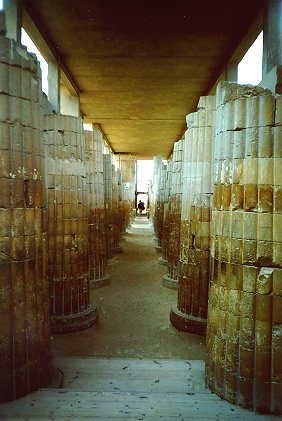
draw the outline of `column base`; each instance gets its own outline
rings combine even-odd
[[[155,248],[156,252],[161,253],[162,251],[162,247],[160,246],[155,246]]]
[[[104,286],[110,283],[111,277],[109,274],[107,274],[102,277],[97,279],[94,279],[90,281],[91,288],[96,289]]]
[[[159,264],[167,266],[168,265],[168,261],[162,257],[159,257],[158,262]]]
[[[78,331],[86,329],[93,325],[98,319],[98,311],[96,306],[92,305],[86,310],[82,312],[74,314],[68,315],[57,316],[51,317],[51,330],[53,334],[69,333]]]
[[[172,307],[170,313],[170,321],[173,326],[177,329],[186,332],[198,334],[204,336],[206,335],[207,320],[199,317],[191,316],[193,315],[188,315],[178,310],[177,307]]]
[[[163,276],[162,281],[162,285],[171,289],[173,289],[177,290],[178,288],[178,281],[172,278],[168,275],[167,274]]]

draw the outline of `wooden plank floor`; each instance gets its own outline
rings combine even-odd
[[[42,389],[16,401],[6,404],[0,405],[0,420],[7,420],[44,421],[51,420],[59,421],[72,420],[166,420],[231,420],[235,419],[248,420],[277,420],[277,417],[260,415],[231,404],[222,400],[205,388],[204,377],[204,361],[125,359],[67,358],[69,359],[56,359],[54,363],[64,375],[56,380],[55,388]]]

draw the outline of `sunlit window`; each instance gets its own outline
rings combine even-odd
[[[262,68],[263,46],[263,32],[261,32],[255,41],[249,49],[238,66],[238,83],[243,84],[249,84],[256,85],[260,83],[262,79]]]
[[[142,192],[147,192],[148,190],[149,180],[150,182],[153,178],[153,173],[154,161],[152,160],[137,160],[137,191]]]
[[[21,43],[26,46],[28,51],[35,54],[37,58],[40,63],[42,75],[42,91],[46,93],[47,97],[48,95],[48,64],[38,49],[25,30],[22,27],[21,34]]]
[[[93,128],[91,124],[83,124],[84,130],[91,131],[93,131]]]
[[[3,10],[4,8],[4,4],[3,0],[0,0],[0,10]]]

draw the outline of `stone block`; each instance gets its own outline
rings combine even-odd
[[[253,349],[249,349],[248,346],[248,341],[247,344],[247,348],[243,345],[241,345],[241,341],[240,340],[240,344],[239,353],[240,353],[239,372],[240,376],[250,379],[252,379],[254,374],[254,356]]]
[[[256,352],[267,352],[271,349],[272,329],[272,325],[269,321],[265,319],[269,319],[270,305],[267,296],[262,296],[262,298],[266,298],[265,300],[261,300],[259,304],[259,308],[255,310],[259,318],[256,317],[255,333],[255,346]],[[263,319],[265,320],[259,320]]]
[[[281,126],[282,124],[282,95],[278,95],[276,98],[275,116],[275,126]]]
[[[245,140],[246,138],[245,149],[245,157],[248,158],[257,158],[258,156],[258,142],[259,132],[259,128],[255,127],[248,127],[246,130],[246,135]]]
[[[267,127],[260,127],[258,131],[258,157],[261,158],[271,158],[273,155],[273,127],[265,126]]]
[[[262,213],[257,215],[257,237],[259,241],[272,241],[273,239],[273,216],[270,214],[264,213]]]
[[[275,295],[282,296],[282,269],[276,268],[274,268],[273,271],[273,294]]]
[[[282,124],[281,126],[277,126],[272,128],[273,134],[273,140],[274,144],[273,149],[273,156],[276,158],[282,158]]]
[[[258,159],[256,158],[248,158],[243,161],[243,175],[242,179],[243,179],[242,183],[245,184],[257,184],[258,180]]]
[[[274,170],[274,178],[273,182],[275,186],[282,186],[282,158],[274,158],[273,161],[274,167],[273,172]]]
[[[241,222],[243,225],[243,238],[247,240],[254,240],[256,239],[258,234],[257,229],[258,216],[256,213],[248,212],[242,212],[242,218]]]
[[[257,179],[258,184],[267,184],[272,185],[274,184],[273,173],[273,158],[259,158],[258,161],[258,181]]]
[[[246,98],[244,97],[240,97],[234,101],[234,115],[232,116],[231,127],[227,129],[231,130],[230,129],[234,130],[243,129],[247,127],[252,127],[247,123],[247,119],[248,115],[247,112],[248,102]],[[233,102],[226,104],[228,105],[233,104]]]
[[[263,267],[259,269],[259,271],[257,279],[256,288],[257,295],[258,294],[265,295],[265,294],[269,294],[272,292],[273,280],[273,268]]]
[[[254,338],[254,326],[255,298],[255,294],[252,292],[241,291],[241,299],[239,300],[240,304],[240,314],[243,319],[240,320],[244,322],[245,323],[241,326],[243,327],[244,325],[244,330],[242,339],[245,338],[244,346],[248,346],[250,348]],[[248,342],[246,339],[246,332],[248,332]],[[240,337],[240,343],[242,344],[243,343]]]
[[[273,209],[273,199],[274,201],[273,194],[273,187],[270,185],[263,185],[263,184],[259,186],[258,193],[258,212],[263,212],[272,213]]]

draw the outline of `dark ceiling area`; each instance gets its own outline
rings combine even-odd
[[[157,154],[167,158],[172,150],[173,142],[179,140],[185,129],[185,116],[189,113],[195,111],[200,96],[208,94],[261,8],[264,0],[205,1],[185,0],[156,1],[88,0],[83,1],[63,0],[25,0],[24,6],[41,32],[55,51],[73,79],[80,93],[81,111],[86,123],[95,123],[100,125],[115,153],[130,153],[140,159],[148,159]]]

